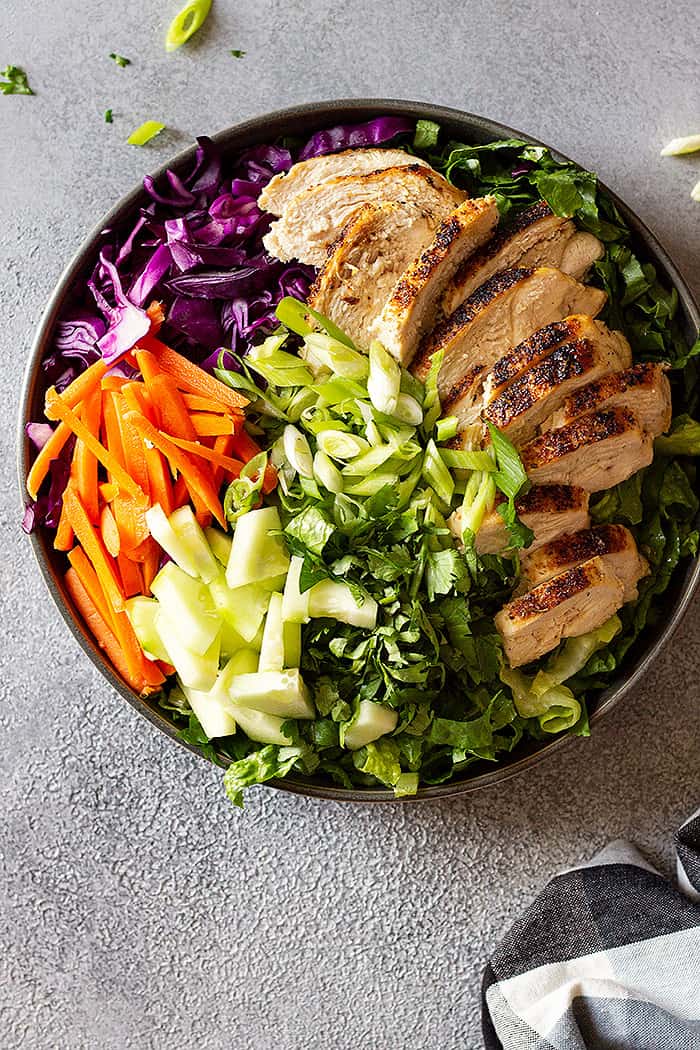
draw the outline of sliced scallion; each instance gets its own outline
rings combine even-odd
[[[313,461],[313,468],[315,479],[330,492],[337,494],[343,491],[343,478],[341,473],[332,461],[322,450],[316,452]]]
[[[430,439],[427,444],[423,460],[422,473],[425,480],[432,488],[442,502],[449,505],[454,492],[454,480],[442,459],[434,441]]]
[[[456,436],[458,429],[458,421],[456,417],[452,416],[447,416],[436,421],[435,428],[435,438],[438,443],[444,443]]]
[[[213,0],[190,0],[188,4],[182,8],[172,21],[167,31],[165,45],[166,51],[171,52],[182,46],[200,29],[210,12]]]
[[[370,344],[369,357],[369,374],[367,382],[368,393],[372,404],[377,411],[392,416],[396,408],[400,391],[401,377],[401,370],[395,359],[387,352],[379,341],[375,340]]]
[[[302,432],[290,423],[284,428],[283,437],[284,452],[288,461],[301,477],[313,478],[313,458],[309,444]]]
[[[152,120],[148,120],[134,130],[128,138],[126,143],[136,146],[144,146],[165,129],[165,125]]]

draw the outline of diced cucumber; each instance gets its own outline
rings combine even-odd
[[[253,642],[260,630],[269,603],[270,593],[267,589],[255,584],[232,589],[228,585],[223,572],[208,585],[213,601],[220,616],[231,627],[249,644]]]
[[[145,517],[150,533],[157,542],[175,562],[181,568],[192,577],[199,578],[200,565],[197,559],[197,554],[191,550],[187,541],[177,533],[159,503],[154,505],[146,512]]]
[[[398,712],[378,703],[367,700],[361,700],[354,718],[340,726],[340,745],[351,750],[357,750],[372,742],[395,729],[398,722]]]
[[[372,628],[376,626],[378,606],[375,600],[366,595],[361,604],[356,600],[349,587],[342,582],[331,580],[323,580],[312,587],[309,592],[309,612],[311,617],[329,617],[351,625],[367,628]]]
[[[228,659],[242,649],[246,649],[248,644],[236,630],[225,620],[222,620],[221,635],[221,655],[222,659]]]
[[[285,542],[281,535],[275,535],[270,533],[281,532],[281,523],[277,509],[273,507],[265,507],[245,513],[239,518],[236,524],[226,575],[228,584],[233,589],[277,577],[286,573],[289,567],[289,556]]]
[[[238,726],[251,740],[262,743],[285,745],[292,744],[292,738],[281,731],[281,727],[288,719],[237,705],[232,703],[229,708]]]
[[[128,600],[125,604],[125,609],[137,639],[147,658],[153,660],[162,660],[170,662],[168,654],[157,630],[155,623],[159,608],[159,601],[143,596],[137,596]]]
[[[217,575],[219,568],[203,530],[197,521],[194,512],[188,504],[177,509],[170,515],[169,522],[179,540],[184,544],[192,560],[192,564],[196,565],[199,578],[207,583]]]
[[[300,589],[300,576],[303,565],[303,559],[294,555],[291,561],[284,588],[282,612],[283,621],[293,623],[307,623],[310,617],[309,608],[309,591],[302,593]]]
[[[284,667],[292,668],[300,666],[301,661],[301,624],[296,623],[289,621],[284,621],[283,629]]]
[[[225,568],[228,563],[232,542],[232,536],[215,527],[209,526],[204,531],[208,543],[215,557]]]
[[[267,713],[289,718],[314,719],[314,710],[308,692],[298,669],[279,671],[270,671],[238,675],[232,679],[229,692],[232,703]]]
[[[230,683],[233,677],[239,675],[252,673],[256,672],[258,665],[259,655],[257,651],[251,648],[243,648],[236,653],[228,662],[222,672],[228,693],[230,689]]]
[[[258,671],[262,672],[271,671],[281,671],[285,664],[284,641],[282,610],[283,595],[279,593],[271,593],[265,622],[259,660]]]
[[[236,732],[236,722],[230,710],[230,704],[225,686],[221,683],[220,673],[212,689],[208,691],[195,690],[181,683],[183,690],[191,707],[207,737],[211,739],[231,735]]]
[[[202,582],[191,577],[174,563],[170,562],[163,567],[151,584],[151,590],[160,603],[183,644],[194,653],[204,654],[220,631],[221,625],[221,617],[217,610],[208,587]]]
[[[196,654],[182,643],[179,630],[174,626],[170,618],[161,607],[156,618],[156,627],[168,654],[168,662],[174,666],[183,684],[189,688],[205,692],[213,688],[216,681],[219,666],[220,636],[217,634],[204,654]]]

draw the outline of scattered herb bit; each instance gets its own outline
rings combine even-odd
[[[128,144],[139,146],[143,146],[164,130],[165,125],[156,121],[150,120],[145,122],[132,132],[127,140]]]
[[[683,137],[675,138],[668,143],[661,151],[661,156],[676,156],[700,151],[700,133]]]
[[[110,53],[109,57],[116,63],[119,67],[124,68],[131,64],[131,60],[127,58],[116,53]]]
[[[113,122],[113,112],[111,108],[108,108],[104,114],[104,119],[105,123],[112,124]]]
[[[27,75],[25,71],[19,67],[8,65],[4,70],[0,71],[0,76],[5,77],[5,80],[0,80],[0,92],[3,94],[11,94],[34,95],[33,91],[29,85]]]
[[[239,49],[231,49],[230,53],[234,58],[239,59],[245,56],[247,52],[243,50]]]
[[[413,144],[415,149],[429,149],[433,148],[437,145],[440,128],[438,124],[429,120],[418,120],[416,124],[416,129]]]
[[[697,202],[700,202],[700,179],[695,185],[691,191],[691,199]]]
[[[212,0],[192,0],[175,16],[168,29],[165,45],[166,51],[171,52],[177,49],[187,42],[201,27],[209,14]]]
[[[529,489],[530,485],[518,452],[506,436],[489,422],[489,430],[498,468],[493,477],[496,485],[507,498],[507,502],[499,505],[497,509],[505,524],[509,535],[511,548],[529,547],[534,538],[533,532],[518,519],[515,504],[516,497]]]

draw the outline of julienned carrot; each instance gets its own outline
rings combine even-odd
[[[53,543],[54,549],[65,552],[70,551],[74,543],[74,533],[63,505],[61,512]]]
[[[156,447],[144,446],[147,467],[149,479],[149,486],[152,502],[160,504],[168,517],[174,509],[172,482],[168,466],[162,454]]]
[[[114,498],[119,494],[119,486],[110,482],[104,482],[99,484],[99,493],[102,500],[108,503],[114,500]]]
[[[149,544],[145,545],[145,555],[142,563],[143,593],[147,594],[150,593],[151,584],[158,572],[161,558],[161,551],[157,543],[152,538]]]
[[[68,559],[73,569],[77,574],[90,599],[106,623],[111,626],[114,613],[101,587],[96,573],[83,548],[78,545],[72,549],[68,555]]]
[[[145,493],[150,491],[149,480],[143,443],[137,434],[124,421],[126,402],[118,392],[104,391],[102,395],[105,442],[115,460],[134,480]],[[130,553],[150,534],[145,518],[145,506],[139,504],[127,493],[120,490],[112,500],[112,507],[123,548]]]
[[[77,538],[94,568],[107,598],[114,611],[121,611],[124,607],[124,597],[113,560],[109,556],[100,537],[95,530],[86,513],[83,505],[73,486],[69,484],[64,492],[63,500],[69,522]]]
[[[78,491],[91,521],[96,525],[99,517],[98,462],[96,457],[80,437],[76,442],[71,471]],[[81,417],[84,424],[93,435],[99,435],[101,422],[102,404],[102,392],[97,386],[86,398],[83,403]]]
[[[217,436],[231,434],[235,433],[235,427],[234,420],[229,416],[208,413],[192,412],[190,418],[194,429],[197,436]]]
[[[182,397],[188,409],[192,412],[197,411],[223,414],[230,413],[231,409],[228,405],[209,397],[188,393],[183,393]],[[238,411],[234,414],[239,415]]]
[[[150,334],[139,340],[139,347],[149,350],[154,353],[162,370],[173,377],[181,390],[211,398],[227,405],[231,408],[240,410],[248,403],[247,399],[212,376],[197,365],[185,358]]]
[[[276,468],[270,463],[268,463],[265,468],[262,490],[263,494],[268,494],[276,488],[278,481],[278,476]]]
[[[121,440],[121,433],[117,416],[117,411],[112,392],[105,390],[102,394],[102,435],[103,443],[113,458],[122,468],[126,470],[124,455]],[[113,480],[112,472],[108,467],[108,474],[111,482]]]
[[[149,305],[146,310],[147,315],[151,321],[151,333],[157,333],[165,319],[165,314],[163,304],[164,303],[154,300]]]
[[[235,435],[232,448],[237,455],[243,462],[247,462],[261,452],[261,448],[245,429],[242,429]]]
[[[149,477],[144,445],[138,434],[126,419],[126,415],[129,410],[125,399],[121,393],[114,392],[112,396],[116,409],[125,467],[130,475],[149,496]]]
[[[151,424],[144,416],[130,411],[127,415],[128,421],[135,427],[141,436],[159,449],[168,459],[173,467],[184,476],[192,498],[198,497],[225,529],[226,523],[217,493],[212,483],[210,473],[205,473],[194,460],[168,437]]]
[[[174,379],[162,371],[155,355],[149,351],[138,348],[136,352],[136,359],[148,393],[153,404],[158,427],[170,434],[192,440],[197,436],[187,407]]]
[[[115,391],[120,391],[125,384],[129,382],[125,377],[121,376],[107,374],[103,378],[100,385],[102,390]]]
[[[144,586],[140,568],[138,564],[130,559],[124,552],[120,552],[117,558],[117,562],[121,579],[123,591],[127,598],[144,593]]]
[[[223,456],[230,456],[233,436],[230,434],[224,434],[216,437],[213,444],[213,451]],[[221,483],[224,472],[223,467],[216,465],[213,471],[213,482],[218,487]]]
[[[38,492],[49,471],[52,461],[57,458],[71,435],[71,430],[66,423],[60,422],[36,457],[28,474],[26,485],[28,493],[33,500],[37,500]]]
[[[235,477],[239,475],[241,470],[244,465],[243,463],[219,452],[215,449],[211,449],[197,441],[190,441],[170,436],[169,440],[183,450],[206,460]]]
[[[67,424],[76,436],[81,439],[102,465],[112,474],[114,479],[122,489],[132,495],[137,502],[144,506],[148,506],[148,497],[140,487],[130,476],[110,451],[101,444],[95,435],[91,433],[85,425],[63,399],[62,395],[57,394],[54,388],[50,388],[46,395],[46,416],[51,419],[59,419]]]
[[[100,533],[105,547],[108,552],[113,558],[117,558],[120,552],[121,547],[120,534],[114,514],[108,503],[102,509],[100,516]]]
[[[133,679],[120,645],[111,628],[97,609],[88,594],[75,569],[69,569],[65,576],[66,587],[76,607],[98,647],[104,651],[120,676],[140,693],[151,691],[142,678]]]
[[[150,418],[150,403],[147,398],[146,394],[145,383],[133,381],[124,385],[121,391],[126,402],[128,410],[139,411]]]
[[[89,395],[92,390],[99,386],[109,367],[104,360],[100,358],[79,375],[61,394],[63,400],[70,408],[74,408]]]
[[[176,509],[188,503],[190,499],[185,478],[180,474],[175,482],[173,486],[173,507]]]

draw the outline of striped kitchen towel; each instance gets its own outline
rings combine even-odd
[[[488,965],[483,979],[483,1031],[486,1050],[700,1050],[700,810],[677,833],[678,889],[670,884],[627,842],[614,842],[587,864],[556,876],[500,942]]]

